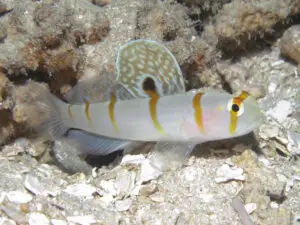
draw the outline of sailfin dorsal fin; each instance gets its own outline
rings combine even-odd
[[[94,102],[102,102],[106,101],[110,99],[111,92],[113,89],[116,83],[116,78],[115,74],[110,73],[106,73],[99,76],[92,77],[78,82],[71,90],[67,92],[64,96],[67,101],[72,104],[84,104],[85,101]]]
[[[157,93],[161,96],[164,95],[168,95],[185,91],[184,79],[180,68],[173,54],[164,46],[154,41],[150,40],[141,39],[139,40],[131,41],[120,48],[117,58],[117,81],[130,91],[135,97],[148,97],[148,95],[143,88],[143,84],[146,79],[150,78],[154,81]]]
[[[106,73],[104,78],[100,76],[93,77],[79,82],[69,91],[64,96],[67,101],[72,104],[84,104],[86,100],[91,103],[102,102],[109,101],[111,97],[112,93],[120,100],[126,100],[130,99],[135,98],[122,84],[116,82],[114,74]]]

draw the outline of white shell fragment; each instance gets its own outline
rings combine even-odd
[[[266,112],[266,114],[272,117],[280,123],[284,122],[285,120],[292,112],[293,111],[291,102],[284,100],[280,100],[275,107]]]
[[[190,167],[186,167],[188,168],[184,168],[183,171],[184,176],[186,181],[189,182],[191,182],[195,180],[197,176],[197,171]]]
[[[24,185],[28,190],[36,195],[41,195],[45,194],[45,190],[43,186],[37,178],[29,174],[29,175],[26,176],[24,183]]]
[[[31,201],[33,197],[29,194],[21,191],[10,191],[12,192],[8,192],[6,195],[9,201],[16,203],[27,203]]]
[[[77,224],[86,225],[92,224],[97,222],[94,216],[92,215],[87,215],[85,216],[73,216],[67,217],[68,222],[72,222]]]
[[[280,131],[279,127],[274,125],[268,124],[264,124],[260,126],[259,133],[260,137],[264,139],[264,140],[268,140],[272,138],[274,138],[278,136]]]
[[[217,177],[216,179],[215,177],[215,181],[218,183],[226,182],[232,180],[241,180],[241,181],[245,180],[245,178],[243,174],[243,169],[241,168],[231,167],[227,164],[224,164],[218,169],[216,173]]]
[[[51,225],[67,225],[67,222],[63,220],[53,219],[51,219]]]
[[[99,199],[99,201],[100,205],[104,208],[106,208],[114,202],[115,200],[113,196],[109,194],[107,194],[105,195]]]
[[[129,164],[133,164],[140,165],[140,171],[137,177],[137,183],[141,183],[149,181],[158,177],[162,174],[162,171],[154,165],[152,164],[150,160],[146,158],[142,155],[125,155],[121,163],[122,164],[124,165]]]
[[[130,208],[132,204],[132,200],[130,198],[126,198],[128,199],[120,200],[115,202],[116,209],[119,211],[126,211]]]
[[[211,202],[213,200],[214,196],[213,194],[209,193],[202,193],[200,194],[199,195],[199,199],[200,197],[202,201],[206,203]]]
[[[100,185],[100,186],[104,191],[105,192],[108,194],[113,195],[111,196],[115,196],[117,192],[114,186],[114,182],[111,180],[105,181],[107,180],[101,180]]]
[[[27,190],[36,195],[41,195],[48,196],[46,195],[54,196],[58,195],[61,191],[62,186],[67,183],[66,182],[65,180],[60,178],[61,173],[54,170],[48,165],[44,164],[43,164],[35,171],[33,171],[25,176],[24,182],[23,184]]]
[[[148,183],[150,184],[141,185],[139,189],[139,194],[144,196],[148,196],[154,193],[157,189],[157,188],[156,184],[152,183]]]
[[[7,192],[6,194],[6,192],[1,192],[0,195],[0,204],[2,204],[6,197]]]
[[[36,212],[32,212],[34,213],[30,213],[28,223],[30,225],[46,225],[50,224],[50,221],[49,220],[44,214]]]
[[[70,185],[64,190],[63,191],[71,195],[73,195],[79,197],[93,197],[93,192],[94,194],[97,190],[96,188],[88,184],[83,183],[79,183],[79,184]]]
[[[279,208],[279,204],[273,201],[271,202],[270,203],[270,207],[274,209],[278,209]]]
[[[146,159],[148,160],[143,161],[143,163],[141,165],[140,172],[138,178],[138,182],[142,183],[145,182],[158,178],[162,173],[162,171],[153,165],[151,164],[150,160]]]
[[[121,165],[136,164],[140,164],[146,159],[144,155],[140,154],[138,155],[126,155],[122,158]]]
[[[254,212],[257,208],[257,205],[254,203],[249,203],[244,206],[246,210],[249,215]]]
[[[136,173],[134,171],[122,170],[119,172],[118,172],[115,183],[114,184],[115,189],[117,193],[117,194],[121,194],[121,193],[125,194],[129,193],[133,190],[134,186],[134,182],[136,177]]]
[[[16,222],[10,219],[4,217],[0,217],[0,225],[16,225]]]

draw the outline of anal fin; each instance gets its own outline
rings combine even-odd
[[[86,132],[85,131],[72,129],[68,131],[67,136],[68,138],[72,139],[78,143],[79,147],[83,154],[94,155],[107,155],[113,152],[124,149],[127,151],[134,146],[136,146],[135,142],[110,138],[97,135]]]

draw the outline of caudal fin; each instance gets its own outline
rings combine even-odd
[[[15,121],[25,123],[30,129],[34,129],[40,134],[48,137],[53,140],[58,138],[65,134],[68,129],[69,128],[65,125],[65,121],[67,113],[67,107],[65,103],[50,93],[48,89],[44,86],[33,81],[29,81],[26,85],[22,86],[16,88],[15,93],[15,99],[16,105],[14,109],[13,114]]]

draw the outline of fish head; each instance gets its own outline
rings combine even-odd
[[[213,140],[224,139],[241,136],[247,134],[251,132],[261,124],[263,120],[263,114],[256,100],[246,92],[244,91],[237,95],[234,96],[224,92],[225,93],[216,92],[208,93],[206,98],[204,98],[202,103],[203,111],[203,122],[206,136],[209,140]]]

